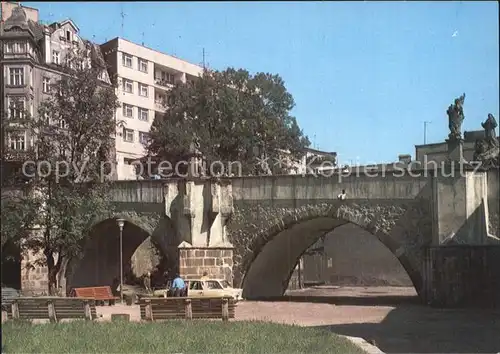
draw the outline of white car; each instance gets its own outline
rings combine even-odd
[[[185,281],[188,287],[188,297],[209,297],[230,296],[238,301],[242,300],[242,289],[232,287],[227,280],[221,279],[191,279]],[[166,297],[167,289],[159,289],[154,291],[154,296],[161,296]]]
[[[232,287],[227,280],[221,279],[191,279],[187,282],[189,282],[188,296],[212,297],[213,296],[230,296],[237,300],[237,301],[242,300],[242,289]]]

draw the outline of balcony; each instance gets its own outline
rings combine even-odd
[[[165,111],[167,107],[165,99],[156,98],[155,101],[155,109],[163,112],[164,111]]]
[[[174,81],[162,79],[160,78],[156,78],[155,81],[155,85],[159,86],[162,88],[164,88],[169,89],[173,87],[175,83]]]

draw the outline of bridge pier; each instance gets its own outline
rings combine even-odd
[[[445,166],[440,170],[436,170],[437,174],[432,180],[433,188],[433,230],[432,245],[436,246],[450,244],[479,245],[488,243],[489,232],[488,222],[489,218],[488,211],[488,197],[487,172],[467,171],[460,164],[460,169],[455,169],[451,166]]]
[[[226,279],[231,285],[233,281],[232,267],[233,269],[233,247],[193,247],[186,243],[184,243],[179,246],[179,270],[182,277],[189,280],[190,279],[200,278],[204,272],[208,273],[210,277],[218,279]]]
[[[442,307],[471,306],[497,306],[500,298],[500,257],[500,239],[489,232],[489,225],[491,218],[488,207],[492,200],[488,200],[488,173],[483,171],[463,171],[464,164],[460,164],[460,170],[454,169],[452,165],[446,165],[433,179],[433,194],[432,198],[434,214],[432,244],[425,249],[422,265],[423,290],[422,295],[423,301],[427,304]]]
[[[182,241],[178,247],[178,267],[180,275],[186,279],[200,278],[205,271],[214,278],[224,279],[232,283],[233,277],[232,273],[233,263],[233,245],[228,241],[226,233],[226,224],[233,211],[232,187],[230,181],[209,180],[194,180],[182,181],[180,191],[182,195],[182,210],[178,222],[179,234]]]

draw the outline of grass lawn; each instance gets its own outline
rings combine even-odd
[[[294,326],[260,322],[236,322],[224,323],[220,321],[174,321],[151,323],[121,322],[88,322],[80,321],[52,324],[33,324],[10,321],[2,325],[2,353],[258,353],[360,353],[365,353],[344,338],[323,330]]]

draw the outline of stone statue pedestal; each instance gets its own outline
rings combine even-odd
[[[448,147],[448,161],[455,161],[460,163],[464,162],[463,153],[463,144],[464,140],[460,138],[458,139],[455,138],[451,139],[451,138],[446,140]]]

